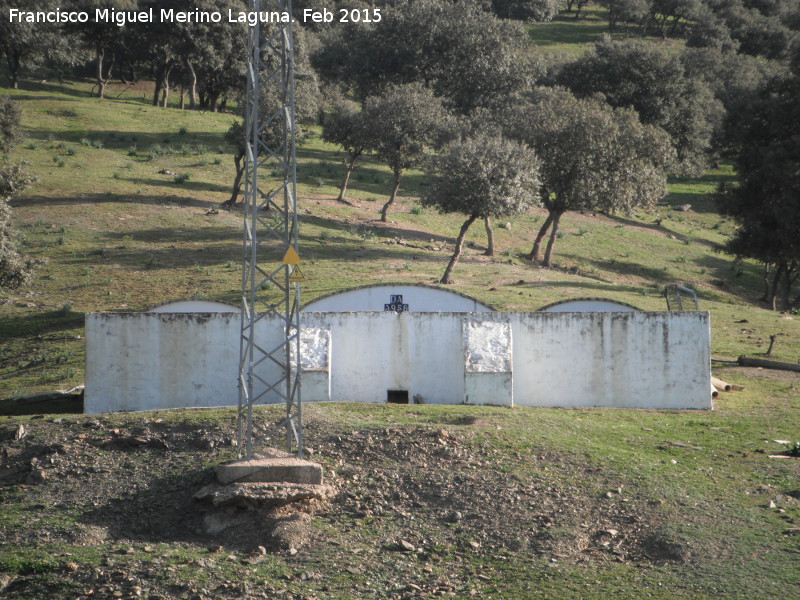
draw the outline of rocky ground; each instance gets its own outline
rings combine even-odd
[[[486,440],[494,425],[466,416],[448,426],[401,426],[353,431],[311,416],[305,424],[310,458],[322,463],[335,495],[329,502],[307,501],[284,507],[260,508],[244,505],[216,511],[193,496],[214,479],[213,466],[236,457],[235,424],[230,412],[211,420],[189,411],[185,420],[173,412],[165,419],[130,415],[111,419],[82,416],[12,421],[0,425],[0,548],[8,558],[0,566],[0,589],[13,598],[187,598],[191,599],[357,597],[408,598],[438,596],[482,596],[484,589],[497,585],[497,562],[536,558],[553,564],[622,562],[648,565],[692,561],[692,549],[662,532],[659,498],[642,497],[623,483],[571,456],[540,452],[514,456],[526,469],[510,467],[506,450]]]

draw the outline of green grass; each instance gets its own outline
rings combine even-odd
[[[614,39],[645,39],[669,50],[683,46],[683,41],[678,39],[665,39],[659,36],[642,35],[638,27],[630,27],[627,34],[621,27],[611,35],[608,26],[608,11],[600,7],[590,6],[581,11],[581,18],[576,20],[573,13],[563,11],[552,22],[527,24],[526,28],[530,37],[544,53],[557,54],[569,58],[580,56],[590,49],[598,41],[609,35]]]
[[[348,551],[343,559],[321,544],[294,559],[280,555],[253,567],[219,557],[210,568],[196,566],[210,556],[204,545],[157,542],[149,552],[129,540],[89,547],[39,539],[0,542],[0,572],[25,583],[25,592],[9,591],[9,598],[80,597],[85,590],[64,576],[66,563],[75,561],[83,569],[110,568],[103,556],[113,552],[113,564],[135,561],[166,586],[229,580],[323,598],[386,597],[384,582],[401,579],[404,583],[456,576],[484,598],[726,598],[797,597],[800,593],[797,571],[798,537],[782,533],[800,518],[800,502],[785,493],[798,487],[797,461],[768,459],[783,448],[774,439],[799,440],[800,383],[796,377],[715,365],[716,374],[747,389],[720,397],[714,411],[572,410],[445,406],[315,405],[304,407],[308,445],[316,446],[324,429],[346,438],[356,429],[379,436],[386,428],[449,430],[486,456],[485,469],[516,481],[537,481],[543,489],[567,487],[593,499],[621,485],[630,502],[660,521],[664,536],[682,542],[697,559],[677,564],[566,561],[503,547],[478,555],[465,553],[466,532],[433,548],[428,560],[384,551],[384,544],[407,529],[406,520],[315,517],[315,526]],[[222,137],[234,116],[155,108],[147,104],[147,90],[114,90],[105,102],[87,98],[88,84],[27,84],[12,93],[22,103],[26,139],[12,157],[28,160],[39,181],[14,203],[14,221],[24,238],[24,252],[46,261],[29,290],[0,295],[0,399],[83,383],[85,312],[142,309],[172,299],[196,297],[239,302],[242,215],[237,211],[205,214],[228,198],[234,163]],[[759,266],[716,251],[735,227],[719,216],[709,196],[720,182],[732,180],[731,166],[724,164],[700,178],[673,180],[663,205],[628,216],[570,213],[564,216],[553,269],[538,268],[523,258],[544,218],[543,210],[495,222],[497,257],[484,257],[484,228],[473,226],[452,287],[503,310],[534,310],[553,301],[578,296],[606,296],[650,310],[664,310],[663,287],[671,283],[688,283],[698,291],[701,309],[711,312],[713,354],[721,357],[763,353],[771,335],[778,335],[772,358],[794,363],[800,356],[800,320],[758,307],[762,284]],[[390,171],[368,158],[351,178],[351,208],[333,201],[341,175],[340,156],[313,128],[298,151],[300,249],[305,277],[303,301],[347,287],[383,281],[436,282],[441,275],[463,216],[420,210],[416,200],[426,184],[420,172],[407,173],[388,226],[375,221],[389,189]],[[43,525],[71,528],[82,516],[68,507],[37,508],[36,488],[0,487],[0,531]],[[192,430],[234,427],[230,409],[103,416],[103,428],[136,426],[145,418]],[[566,19],[531,27],[544,47],[575,53],[602,33],[596,12],[576,24]],[[230,448],[192,461],[193,469],[206,469],[233,456]],[[67,412],[68,407],[41,404],[25,408],[36,413]],[[361,556],[380,566],[368,571],[347,571]],[[418,247],[448,245],[442,252],[386,243],[398,237]],[[321,452],[315,456],[331,472],[343,467]],[[403,471],[408,465],[389,462],[373,466]],[[434,530],[436,523],[415,523],[421,533]],[[782,513],[765,507],[777,495]],[[258,409],[277,418],[279,406]],[[117,552],[123,544],[135,547],[132,555]],[[693,211],[677,212],[672,207],[690,203]],[[300,578],[306,572],[323,572],[323,578]],[[14,417],[33,429],[40,422]],[[127,507],[127,497],[108,499]],[[480,426],[465,425],[465,419],[479,419]]]
[[[87,84],[65,84],[60,88],[36,84],[11,92],[22,104],[25,140],[15,149],[14,158],[27,160],[39,180],[14,204],[14,221],[24,238],[23,251],[45,261],[30,291],[7,295],[0,323],[5,342],[0,350],[0,398],[78,385],[83,375],[83,314],[91,311],[142,310],[169,299],[192,297],[239,302],[242,215],[237,211],[205,214],[228,198],[234,163],[223,137],[234,116],[151,107],[136,96],[102,101],[86,97]],[[713,353],[725,356],[765,352],[770,335],[779,335],[772,355],[779,360],[795,361],[800,351],[798,321],[756,306],[762,287],[760,266],[748,261],[739,263],[718,250],[735,226],[718,215],[709,196],[719,183],[734,178],[729,163],[697,179],[673,179],[664,205],[629,216],[567,213],[555,251],[556,269],[540,269],[523,259],[544,216],[542,209],[495,223],[496,257],[484,257],[485,232],[475,225],[467,236],[465,253],[455,272],[455,288],[503,310],[533,310],[554,301],[577,296],[608,296],[648,310],[664,310],[663,288],[670,283],[688,284],[698,291],[701,308],[711,312]],[[375,220],[390,188],[390,171],[368,156],[352,176],[349,193],[353,208],[333,202],[341,176],[341,158],[336,149],[320,140],[318,129],[310,127],[298,151],[300,249],[307,281],[303,288],[304,301],[347,287],[388,280],[435,283],[442,273],[463,217],[420,208],[416,200],[426,184],[420,171],[405,173],[398,201],[386,226]],[[445,247],[440,252],[386,242],[398,237],[415,246]],[[567,24],[580,29],[600,17],[590,12],[585,20]],[[691,212],[674,211],[673,205],[692,204]],[[66,163],[55,167],[53,155]]]
[[[574,56],[582,54],[605,35],[608,34],[608,22],[605,17],[606,11],[600,9],[582,11],[580,20],[576,20],[573,14],[563,12],[551,22],[545,23],[532,23],[527,25],[528,32],[532,40],[544,51]]]
[[[796,591],[800,582],[791,564],[798,548],[796,539],[779,534],[798,511],[798,503],[783,496],[789,510],[782,515],[764,508],[770,494],[752,491],[764,485],[778,492],[796,485],[796,466],[765,457],[779,447],[770,440],[796,430],[798,397],[786,391],[774,394],[772,403],[727,405],[712,413],[651,411],[502,409],[429,406],[414,408],[349,405],[313,408],[346,428],[356,423],[360,431],[400,426],[444,427],[496,455],[495,467],[507,467],[510,478],[520,481],[541,477],[541,485],[584,486],[587,493],[601,494],[610,487],[621,486],[633,513],[638,504],[658,505],[656,512],[666,524],[663,531],[689,545],[696,556],[707,558],[682,565],[578,564],[500,550],[487,562],[461,566],[467,574],[474,568],[491,577],[484,597],[520,598],[539,597],[652,597],[675,598],[715,597],[736,598],[760,597],[765,587]],[[544,469],[528,467],[525,457],[545,454],[555,458]],[[481,422],[478,433],[461,424],[466,415]],[[460,561],[453,555],[441,561],[451,565]],[[671,446],[673,440],[693,447]],[[442,548],[445,555],[454,549]],[[578,463],[584,470],[574,471]]]
[[[42,499],[52,497],[60,481],[23,489],[18,486],[0,486],[0,527],[10,533],[56,527],[62,533],[97,522],[115,523],[116,533],[100,543],[84,546],[34,537],[12,544],[0,543],[0,570],[16,579],[16,598],[79,596],[65,564],[75,562],[81,574],[95,569],[134,573],[148,584],[174,590],[186,582],[213,590],[224,581],[330,599],[389,597],[407,584],[449,579],[461,598],[473,587],[482,598],[737,598],[795,597],[800,591],[796,561],[798,536],[784,533],[800,516],[800,501],[785,493],[797,488],[797,462],[768,458],[783,447],[773,439],[790,439],[798,431],[800,398],[786,386],[774,385],[765,394],[749,391],[728,395],[715,411],[667,411],[596,409],[577,410],[427,405],[314,404],[304,407],[307,444],[346,499],[314,516],[315,539],[295,556],[271,551],[262,564],[242,565],[249,549],[234,547],[215,554],[189,531],[173,541],[146,530],[125,533],[130,505],[163,492],[157,482],[193,474],[232,457],[229,448],[197,457],[188,450],[104,452],[88,447],[79,454],[81,463],[105,466],[107,460],[119,461],[118,470],[130,469],[133,485],[118,496],[104,498],[103,510],[63,504],[43,510]],[[497,492],[507,499],[507,488],[533,489],[542,496],[563,495],[562,519],[547,533],[553,541],[573,539],[581,530],[582,519],[591,520],[611,506],[625,527],[646,526],[683,548],[683,561],[636,560],[535,551],[524,542],[533,531],[522,528],[527,503],[536,503],[536,495],[526,496],[514,513],[520,517],[519,544],[483,539],[479,551],[469,549],[480,525],[448,525],[427,506],[426,495],[413,509],[409,500],[392,503],[407,513],[360,517],[343,507],[354,501],[369,501],[370,480],[396,472],[410,489],[427,489],[429,478],[441,476],[441,465],[463,477],[497,475]],[[232,409],[166,411],[102,416],[98,435],[118,427],[126,434],[148,423],[182,432],[202,430],[235,431]],[[430,456],[391,454],[444,431],[455,447],[468,449],[475,465]],[[49,430],[69,441],[77,432],[96,431],[81,424],[89,418],[67,417],[69,429],[44,421],[26,422],[35,434]],[[390,552],[386,545],[403,536],[435,540],[419,555]],[[365,442],[343,457],[328,446],[335,439]],[[282,407],[257,407],[256,419],[280,419]],[[470,503],[457,488],[445,491],[456,501]],[[218,588],[212,597],[227,597]]]

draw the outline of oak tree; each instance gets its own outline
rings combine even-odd
[[[323,36],[321,46],[314,56],[314,63],[324,78],[353,89],[360,100],[380,94],[387,86],[415,82],[427,85],[449,108],[461,113],[467,113],[478,107],[494,106],[529,86],[531,75],[537,72],[540,59],[521,24],[499,19],[471,2],[453,3],[440,0],[418,0],[385,8],[380,22],[369,25],[361,23],[333,28]]]
[[[356,162],[368,148],[370,144],[370,137],[360,110],[351,103],[341,101],[334,106],[330,113],[325,115],[322,130],[322,139],[338,146],[345,152],[346,157],[343,161],[345,172],[340,186],[340,190],[337,200],[341,202],[346,202],[346,192],[350,177],[356,166]]]
[[[300,29],[295,33],[295,65],[296,75],[294,91],[295,107],[295,133],[298,140],[302,135],[301,124],[316,121],[318,114],[321,95],[317,78],[310,66],[307,40]],[[274,149],[282,146],[284,118],[276,118],[276,114],[283,103],[276,85],[262,85],[259,94],[259,120],[261,124],[260,138],[265,147]],[[223,205],[227,207],[234,205],[238,198],[246,166],[244,162],[248,140],[243,118],[234,122],[225,135],[226,142],[234,147],[233,159],[235,164],[235,174],[231,196]],[[267,69],[277,69],[277,58],[275,53],[265,54],[261,58],[268,63]],[[238,103],[243,113],[246,103],[241,89]],[[267,37],[270,25],[262,25],[262,35]],[[201,108],[204,103],[201,97]],[[261,78],[267,77],[265,72]],[[240,83],[244,85],[243,79]]]
[[[551,266],[553,246],[557,237],[560,220],[566,211],[584,209],[629,212],[635,207],[651,205],[666,194],[666,170],[674,157],[667,135],[657,127],[642,124],[631,109],[614,109],[596,99],[579,99],[562,88],[538,88],[528,101],[507,111],[503,123],[507,134],[521,140],[535,150],[541,162],[541,201],[549,213],[537,235],[528,259],[539,261],[545,266]],[[550,235],[543,260],[540,256],[541,246],[548,231]]]
[[[768,287],[764,298],[773,309],[780,307],[786,311],[800,304],[800,296],[792,298],[792,291],[800,276],[800,74],[796,71],[792,76],[775,79],[766,85],[752,101],[739,107],[730,117],[738,149],[735,158],[738,185],[724,188],[718,199],[720,213],[734,218],[738,227],[726,245],[726,250],[739,257],[756,259],[768,266]]]
[[[642,123],[658,126],[668,133],[678,161],[672,170],[676,173],[699,176],[707,165],[715,131],[719,128],[724,112],[721,103],[715,99],[707,84],[701,79],[688,77],[678,55],[666,53],[653,45],[636,41],[616,42],[606,40],[596,43],[593,51],[575,61],[564,66],[558,78],[560,82],[580,97],[589,97],[599,94],[613,107],[631,107],[638,113]]]
[[[454,142],[447,146],[442,154],[431,159],[427,168],[431,183],[422,196],[422,205],[435,207],[444,213],[458,212],[468,216],[460,229],[453,254],[440,281],[443,285],[453,283],[452,274],[461,254],[464,239],[470,226],[479,218],[504,217],[522,213],[538,202],[539,176],[539,161],[535,153],[525,145],[496,135],[480,134],[476,137]]]
[[[117,26],[115,22],[107,22],[93,18],[85,23],[77,23],[65,28],[77,35],[84,47],[94,54],[95,70],[95,77],[98,97],[102,99],[105,95],[105,88],[111,78],[116,60],[116,54],[124,43],[125,28]],[[72,0],[70,8],[77,11],[84,11],[94,16],[97,9],[107,10],[128,11],[135,10],[138,5],[136,0]]]
[[[451,119],[441,103],[430,90],[417,83],[389,86],[380,96],[368,98],[363,109],[364,125],[370,136],[369,148],[376,153],[377,158],[392,170],[392,187],[389,198],[381,210],[381,221],[386,222],[389,209],[395,201],[403,173],[408,169],[420,165],[430,149],[443,145],[451,131]]]
[[[0,162],[0,290],[15,289],[29,284],[37,261],[23,256],[18,249],[18,235],[11,223],[11,208],[9,202],[25,187],[34,180],[21,163],[13,163],[4,157]],[[0,96],[0,152],[4,153],[11,150],[20,137],[19,123],[21,112],[15,102],[8,97]]]

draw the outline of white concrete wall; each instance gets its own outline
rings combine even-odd
[[[668,313],[629,312],[621,313],[512,313],[514,369],[514,397],[516,403],[531,406],[602,406],[660,408],[710,408],[710,396],[704,389],[710,381],[710,329],[708,312]]]
[[[441,318],[442,313],[390,313],[384,312],[348,313],[308,313],[303,316],[303,327],[329,327],[331,331],[331,401],[387,402],[387,390],[409,390],[409,400],[419,393],[426,403],[458,403],[464,401],[464,358],[460,317],[455,317]]]
[[[194,314],[159,313],[102,313],[86,315],[86,348],[85,413],[126,410],[225,405],[237,400],[236,392],[238,375],[240,316],[234,313]]]
[[[388,390],[408,390],[409,400],[419,393],[426,403],[463,403],[466,399],[465,376],[469,371],[465,352],[464,321],[504,322],[511,327],[510,393],[498,388],[497,404],[507,404],[513,393],[513,404],[529,406],[606,406],[656,408],[710,408],[710,333],[708,312],[671,313],[615,312],[589,313],[435,313],[350,312],[344,313],[304,313],[303,327],[329,331],[327,394],[324,368],[315,373],[313,398],[340,401],[386,402]],[[233,314],[108,314],[86,315],[87,352],[86,411],[140,410],[164,407],[232,405],[238,400],[239,315]],[[258,336],[265,346],[276,347],[282,334],[277,321],[263,320]],[[482,401],[490,402],[491,384],[480,392]],[[260,374],[268,380],[275,380],[278,368]],[[276,401],[268,395],[263,401]]]

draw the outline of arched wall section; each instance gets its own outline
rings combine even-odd
[[[384,283],[358,287],[340,291],[320,297],[306,304],[303,309],[306,312],[342,312],[347,311],[374,312],[481,312],[493,310],[492,308],[472,297],[449,290],[420,284],[404,283]]]

